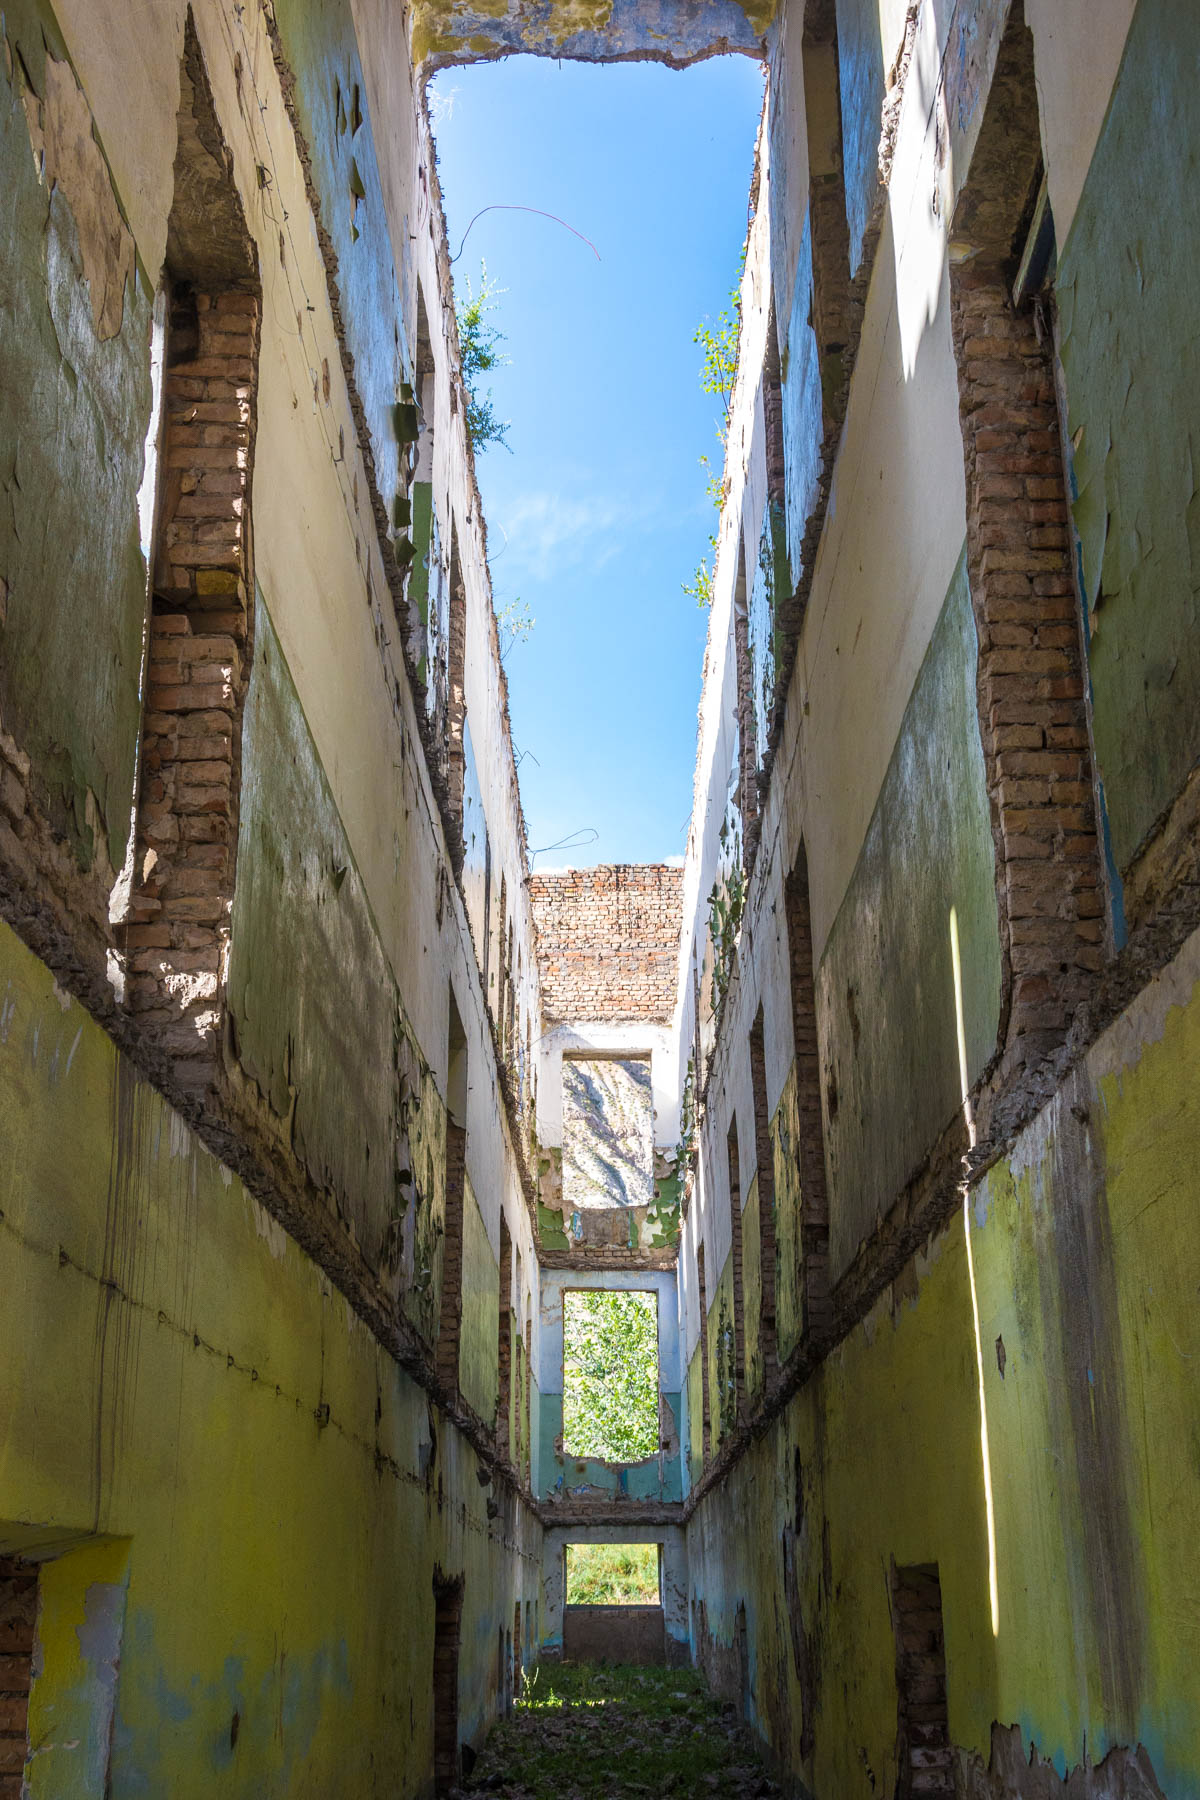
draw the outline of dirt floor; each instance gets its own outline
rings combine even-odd
[[[670,1796],[672,1800],[739,1800],[778,1795],[780,1790],[767,1778],[733,1707],[714,1700],[695,1671],[631,1667],[547,1664],[538,1671],[510,1716],[495,1727],[463,1786],[462,1794],[492,1793],[513,1800],[623,1800],[651,1796]]]

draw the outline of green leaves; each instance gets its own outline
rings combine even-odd
[[[468,438],[477,452],[496,442],[511,450],[506,438],[510,422],[499,419],[490,390],[481,392],[479,377],[511,360],[499,348],[505,336],[497,327],[486,322],[486,315],[497,310],[497,296],[504,292],[487,275],[486,262],[482,262],[478,292],[466,281],[466,299],[456,309],[463,379],[466,389],[466,426]]]
[[[609,1462],[635,1462],[656,1454],[659,1447],[658,1400],[657,1305],[654,1293],[595,1290],[564,1293],[564,1452],[569,1456],[598,1458]]]

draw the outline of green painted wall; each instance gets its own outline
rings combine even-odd
[[[688,1533],[691,1576],[718,1641],[734,1644],[738,1599],[747,1602],[754,1721],[815,1794],[892,1793],[897,1776],[895,1656],[888,1596],[888,1566],[937,1561],[943,1594],[951,1741],[987,1761],[992,1723],[1011,1725],[1061,1772],[1118,1744],[1144,1744],[1163,1792],[1178,1800],[1200,1796],[1200,1718],[1194,1700],[1200,1641],[1196,1547],[1200,1526],[1199,1312],[1200,1098],[1193,1075],[1200,1056],[1200,938],[1193,938],[1176,963],[1096,1045],[1077,1074],[974,1191],[969,1216],[995,1522],[996,1631],[993,1626],[972,1273],[961,1211],[918,1259],[903,1290],[892,1292],[832,1355],[717,1494],[704,1500]]]
[[[824,949],[816,981],[829,1176],[831,1277],[836,1280],[877,1217],[907,1180],[962,1103],[950,937],[952,908],[959,933],[968,1073],[974,1080],[996,1049],[1000,995],[1000,959],[994,853],[976,703],[977,643],[963,558],[959,562],[910,699],[858,862]]]
[[[138,688],[146,601],[136,502],[150,409],[150,304],[134,271],[133,248],[99,150],[93,151],[88,180],[71,167],[52,185],[37,178],[28,115],[48,93],[52,57],[75,91],[54,17],[31,0],[4,7],[0,86],[0,340],[4,345],[5,393],[0,426],[0,724],[32,758],[34,792],[54,827],[65,834],[81,867],[90,867],[96,849],[87,796],[94,795],[98,830],[114,870],[122,863],[128,834],[140,711]],[[80,219],[91,247],[99,226],[116,235],[110,249],[127,260],[123,299],[98,332],[92,304],[106,278],[119,296],[122,278],[81,249]],[[90,115],[80,95],[77,128],[90,136]]]
[[[362,882],[261,592],[255,614],[255,654],[244,722],[241,808],[229,980],[229,1004],[237,1057],[268,1103],[275,1121],[319,1188],[328,1193],[372,1268],[399,1287],[403,1273],[403,1302],[428,1342],[436,1335],[444,1209],[445,1111],[434,1078],[408,1023]]]
[[[460,1659],[460,1729],[477,1742],[496,1705],[496,1632],[539,1581],[540,1529],[508,1500],[489,1523],[474,1452],[382,1350],[319,1269],[118,1056],[111,1042],[6,928],[0,928],[0,1110],[9,1136],[0,1166],[0,1387],[7,1399],[0,1444],[0,1544],[71,1549],[47,1574],[46,1670],[34,1691],[80,1744],[60,1743],[44,1767],[56,1800],[88,1794],[88,1722],[112,1588],[126,1582],[111,1766],[110,1800],[170,1794],[173,1800],[262,1800],[263,1795],[426,1795],[432,1756],[433,1565],[466,1578]],[[71,1564],[91,1544],[95,1567]]]
[[[478,1416],[490,1426],[497,1413],[497,1366],[499,1327],[499,1268],[469,1179],[465,1182],[462,1281],[462,1314],[459,1356],[459,1378],[462,1394]]]
[[[1200,571],[1200,357],[1194,268],[1200,221],[1200,12],[1171,0],[1139,0],[1107,117],[1059,265],[1057,288],[1077,492],[1075,511],[1089,615],[1094,734],[1116,865],[1124,872],[1160,813],[1170,804],[1200,754],[1200,634],[1197,630]]]

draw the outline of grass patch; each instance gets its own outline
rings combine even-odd
[[[567,1577],[566,1603],[572,1605],[625,1604],[657,1604],[659,1597],[658,1544],[568,1544],[566,1562]]]
[[[730,1799],[778,1793],[764,1774],[731,1707],[714,1700],[696,1671],[583,1664],[544,1664],[536,1673],[510,1718],[496,1725],[472,1774],[470,1787],[518,1800],[634,1800],[644,1795]]]

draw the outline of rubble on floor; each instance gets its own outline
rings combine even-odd
[[[510,1800],[631,1800],[643,1796],[670,1796],[677,1800],[752,1800],[781,1793],[766,1775],[733,1706],[716,1700],[695,1671],[583,1664],[545,1664],[526,1683],[525,1696],[491,1734],[460,1793],[488,1792]]]

